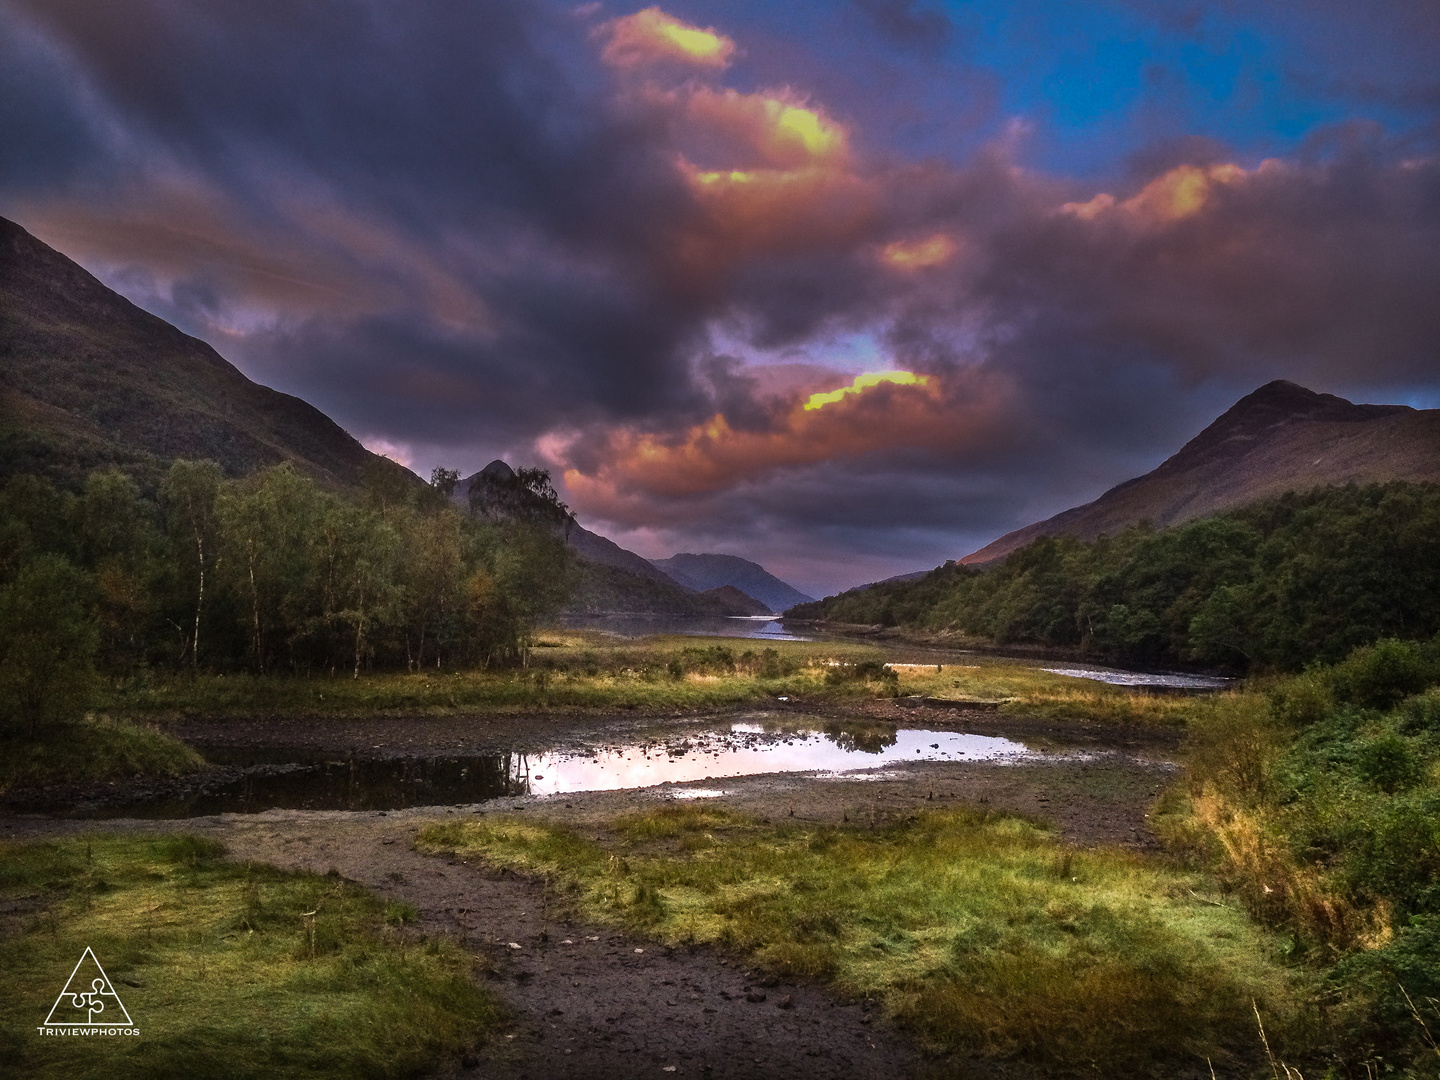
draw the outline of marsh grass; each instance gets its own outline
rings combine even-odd
[[[1152,694],[1090,680],[1053,674],[1031,664],[976,658],[980,662],[937,666],[913,664],[897,665],[901,694],[920,694],[944,700],[998,703],[1003,713],[1043,719],[1094,721],[1131,724],[1184,725],[1193,714],[1199,699],[1175,695]]]
[[[1005,713],[1051,719],[1178,725],[1187,722],[1194,699],[1151,695],[1048,673],[1027,663],[988,659],[962,665],[887,664],[885,650],[864,643],[760,641],[671,635],[621,641],[593,632],[548,631],[526,667],[481,670],[368,673],[355,680],[343,672],[256,676],[244,673],[138,680],[106,690],[101,701],[110,712],[144,719],[194,715],[344,716],[386,714],[411,716],[546,711],[628,710],[685,711],[770,702],[780,697],[808,701],[838,701],[917,694],[943,699],[999,703]]]
[[[428,826],[420,835],[422,848],[477,854],[490,863],[539,874],[568,891],[586,915],[643,930],[672,944],[713,943],[740,950],[773,973],[827,980],[846,995],[881,999],[889,1013],[933,1048],[1031,1061],[1053,1072],[1101,1070],[1111,1075],[1162,1075],[1173,1063],[1252,1058],[1259,1051],[1249,1010],[1256,999],[1272,1032],[1296,1032],[1302,1017],[1291,974],[1276,961],[1276,943],[1235,908],[1196,898],[1211,889],[1208,878],[1124,853],[1066,848],[1045,827],[1018,817],[964,810],[931,812],[879,828],[775,826],[711,807],[670,807],[612,820],[600,844],[556,826],[507,819]]]
[[[73,723],[57,724],[41,730],[36,738],[14,737],[0,741],[0,793],[16,787],[31,787],[51,783],[86,784],[144,776],[152,777],[175,776],[204,768],[203,757],[182,742],[151,727],[121,719],[91,716]]]
[[[1260,684],[1250,693],[1219,698],[1193,715],[1186,742],[1186,776],[1162,798],[1151,820],[1172,848],[1212,871],[1233,900],[1287,938],[1289,956],[1322,976],[1328,1032],[1322,1050],[1304,1062],[1307,1072],[1330,1068],[1346,1075],[1440,1076],[1440,1060],[1430,1024],[1440,1020],[1440,737],[1440,687],[1410,694],[1424,683],[1403,660],[1425,660],[1425,646],[1383,643],[1358,650],[1342,664]]]
[[[428,1071],[481,1040],[496,1014],[494,1004],[472,983],[468,958],[443,942],[415,940],[395,928],[415,918],[412,907],[384,903],[336,876],[301,874],[226,860],[214,841],[191,836],[144,839],[96,836],[52,842],[0,845],[0,893],[6,904],[0,920],[0,971],[5,972],[0,1017],[8,1074],[32,1077],[392,1077]],[[86,946],[92,947],[141,1035],[81,1038],[41,1037],[37,1032]]]
[[[243,674],[186,676],[130,682],[102,693],[103,706],[112,712],[139,717],[191,715],[445,715],[469,713],[615,709],[690,710],[771,701],[778,697],[840,699],[892,694],[892,681],[882,675],[883,652],[865,645],[668,636],[622,642],[596,634],[547,632],[527,667],[482,670],[368,673],[355,680],[343,672],[258,676]],[[876,677],[835,679],[834,671],[871,671]]]

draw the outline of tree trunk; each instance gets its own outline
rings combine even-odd
[[[264,675],[264,662],[260,619],[258,605],[258,592],[255,581],[254,568],[253,540],[249,543],[248,562],[249,579],[252,595],[253,637],[257,664],[257,668],[260,674]]]
[[[201,621],[201,612],[203,607],[205,566],[202,534],[197,526],[195,533],[199,566],[199,583],[195,616],[193,642],[191,650],[192,662],[192,668],[198,671],[198,645]]]

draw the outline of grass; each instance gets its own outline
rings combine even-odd
[[[513,669],[364,674],[360,679],[322,674],[302,676],[207,675],[129,682],[101,696],[106,710],[145,717],[204,714],[303,716],[382,714],[445,715],[484,712],[639,709],[661,711],[695,710],[771,701],[778,697],[835,699],[891,693],[888,680],[826,679],[833,672],[884,659],[882,651],[866,645],[784,642],[658,636],[634,643],[592,633],[548,632],[526,668]]]
[[[1259,922],[1286,936],[1288,953],[1323,980],[1328,1033],[1305,1067],[1345,1075],[1440,1076],[1440,934],[1440,687],[1401,699],[1389,708],[1361,706],[1340,696],[1352,661],[1269,683],[1265,692],[1229,695],[1196,712],[1187,736],[1187,775],[1163,797],[1152,820],[1173,849],[1214,872],[1230,896]]]
[[[1043,719],[1167,725],[1184,725],[1196,709],[1196,698],[1144,693],[1127,688],[1047,672],[1035,664],[975,657],[975,663],[938,665],[920,664],[896,665],[902,694],[920,694],[939,699],[999,704],[1003,713]]]
[[[75,723],[58,725],[34,739],[14,737],[0,743],[0,793],[18,787],[30,787],[53,783],[88,784],[145,776],[156,777],[181,775],[204,767],[204,758],[184,743],[152,728],[124,720],[91,715]]]
[[[999,704],[1003,713],[1046,719],[1183,725],[1194,710],[1194,699],[1143,693],[1049,673],[1029,663],[984,658],[962,665],[893,664],[897,679],[879,676],[887,650],[868,644],[841,642],[763,642],[744,639],[660,636],[628,641],[593,632],[548,631],[525,669],[367,673],[359,679],[322,673],[258,677],[243,673],[135,681],[107,690],[100,701],[109,712],[141,718],[203,715],[344,716],[386,714],[410,716],[605,710],[689,711],[790,700],[831,701],[916,694],[949,700]]]
[[[403,905],[389,905],[341,879],[228,861],[214,841],[191,836],[146,839],[95,836],[56,842],[0,845],[0,894],[5,901],[0,948],[5,993],[0,996],[0,1026],[9,1074],[31,1077],[177,1078],[400,1077],[433,1070],[480,1041],[496,1016],[494,1003],[471,981],[469,959],[446,943],[416,940],[398,927],[415,913]],[[37,1033],[86,946],[92,948],[141,1035],[81,1038],[45,1037]]]
[[[428,826],[421,834],[421,848],[479,856],[490,863],[542,875],[569,893],[586,916],[624,925],[674,944],[710,942],[742,951],[771,972],[827,980],[847,995],[879,999],[891,1015],[932,1049],[1030,1061],[1054,1073],[1103,1071],[1112,1075],[1165,1075],[1176,1064],[1254,1060],[1259,1051],[1251,1008],[1257,1001],[1272,1037],[1300,1029],[1303,1012],[1291,973],[1277,959],[1277,942],[1235,908],[1201,895],[1213,889],[1208,877],[1121,852],[1067,848],[1046,827],[1019,817],[967,810],[929,812],[879,829],[773,825],[708,807],[670,807],[612,821],[599,843],[557,826],[509,819]]]

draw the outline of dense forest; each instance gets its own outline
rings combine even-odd
[[[1199,664],[1240,670],[1297,670],[1314,661],[1338,662],[1357,647],[1387,637],[1422,640],[1440,632],[1440,486],[1394,483],[1385,485],[1334,487],[1281,497],[1158,532],[1144,525],[1091,542],[1055,536],[1039,539],[992,567],[945,566],[916,581],[877,585],[790,609],[790,618],[956,632],[1000,644],[1044,645],[1135,665]]]
[[[9,710],[37,721],[65,713],[64,686],[80,692],[88,670],[121,679],[149,670],[359,673],[361,669],[481,666],[523,659],[532,628],[567,598],[572,569],[563,534],[569,517],[544,472],[534,469],[472,489],[469,514],[451,502],[456,473],[437,469],[430,485],[405,481],[392,470],[375,469],[362,494],[346,496],[327,491],[286,463],[229,480],[214,462],[179,460],[151,496],[119,470],[95,471],[78,492],[59,490],[36,476],[15,476],[0,491],[0,676]],[[59,678],[54,665],[67,664],[73,674]]]

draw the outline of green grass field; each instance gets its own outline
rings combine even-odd
[[[835,679],[833,672],[848,672],[867,662],[878,668],[885,654],[874,647],[846,643],[768,642],[729,638],[661,637],[632,641],[583,632],[547,632],[526,667],[489,670],[367,673],[353,680],[347,674],[298,676],[207,675],[131,682],[107,690],[100,700],[106,710],[136,718],[203,714],[306,716],[380,714],[428,715],[549,710],[693,710],[775,700],[776,696],[841,698],[893,693],[893,680]]]
[[[6,1074],[34,1078],[170,1078],[401,1077],[434,1070],[483,1040],[497,1008],[470,978],[470,959],[448,943],[418,940],[401,927],[415,915],[406,905],[388,904],[339,879],[228,861],[215,842],[187,835],[145,840],[102,835],[54,842],[0,845],[0,970],[3,974],[0,1015]],[[87,946],[93,950],[140,1034],[78,1038],[37,1033]]]
[[[1296,973],[1281,963],[1278,941],[1248,920],[1240,908],[1215,899],[1210,878],[1134,854],[1067,848],[1045,826],[1013,816],[966,810],[925,813],[885,828],[775,826],[713,808],[679,807],[615,819],[599,844],[559,827],[509,819],[428,826],[421,834],[422,850],[456,852],[544,877],[567,894],[586,916],[639,930],[670,943],[709,942],[736,949],[775,974],[820,978],[849,996],[881,999],[889,1014],[931,1048],[1034,1062],[1051,1074],[1172,1075],[1175,1067],[1253,1062],[1262,1054],[1255,1022],[1255,1002],[1275,1042],[1302,1036],[1305,1018]]]
[[[552,631],[544,634],[527,667],[490,670],[367,673],[354,680],[344,673],[256,677],[245,673],[132,681],[106,690],[100,701],[106,710],[135,718],[187,715],[439,715],[486,712],[637,710],[680,711],[763,703],[779,698],[833,701],[879,696],[920,695],[956,701],[1000,704],[1004,713],[1042,718],[1181,725],[1193,709],[1192,699],[1150,695],[1044,672],[1032,663],[988,657],[967,658],[964,664],[893,664],[894,677],[883,676],[887,649],[855,642],[798,642],[666,636],[627,641],[592,632]]]

